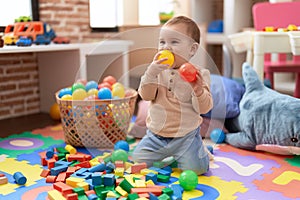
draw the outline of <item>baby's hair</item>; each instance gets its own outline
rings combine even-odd
[[[200,30],[197,24],[191,19],[187,17],[183,16],[178,16],[173,18],[172,18],[165,23],[164,26],[174,25],[179,24],[185,24],[187,29],[187,32],[191,38],[199,44],[200,42]]]

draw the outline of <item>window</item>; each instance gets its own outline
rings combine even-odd
[[[119,26],[126,25],[160,25],[159,13],[162,12],[168,13],[174,10],[174,0],[89,0],[90,22],[90,27],[95,31],[110,31],[108,30],[117,31]]]
[[[39,20],[39,5],[38,0],[10,0],[8,1],[2,1],[2,4],[0,8],[0,32],[3,32],[6,26],[14,23],[15,19],[20,17],[21,16],[30,16],[32,20],[37,21]]]

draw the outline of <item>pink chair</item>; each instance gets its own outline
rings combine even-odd
[[[300,1],[295,1],[293,2],[289,2],[273,3],[265,2],[257,3],[253,6],[252,10],[254,25],[255,30],[260,31],[264,30],[265,27],[270,26],[277,28],[287,28],[291,24],[298,26],[300,26]],[[264,68],[265,78],[270,80],[272,86],[274,89],[274,73],[278,72],[295,73],[296,75],[296,85],[294,93],[294,97],[300,98],[300,56],[292,56],[292,60],[287,60],[287,54],[278,54],[278,61],[271,61],[271,55],[266,53],[265,58]]]

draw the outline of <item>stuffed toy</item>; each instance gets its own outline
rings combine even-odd
[[[231,126],[235,128],[236,132],[230,132],[233,128],[229,128],[229,133],[226,134],[225,142],[236,147],[251,150],[259,150],[284,155],[300,155],[300,100],[291,96],[279,93],[274,90],[265,87],[252,67],[248,64],[244,62],[242,72],[246,90],[239,104],[240,110],[240,114],[231,122]]]

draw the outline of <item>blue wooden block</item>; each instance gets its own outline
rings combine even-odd
[[[158,200],[158,197],[153,194],[154,193],[149,193],[149,200]]]
[[[156,184],[157,182],[157,174],[155,174],[151,172],[151,173],[146,174],[146,181],[151,180]]]
[[[106,168],[106,167],[105,163],[101,163],[99,164],[94,166],[89,169],[90,172],[103,172]]]
[[[57,166],[50,169],[50,173],[51,175],[56,176],[62,172],[66,172],[68,168],[68,166],[66,165],[59,165],[61,166]]]
[[[94,186],[103,184],[102,183],[102,178],[101,174],[97,173],[93,173],[91,177],[92,181],[92,185]]]
[[[111,186],[115,185],[115,175],[113,174],[107,174],[103,175],[103,182],[104,186]]]

